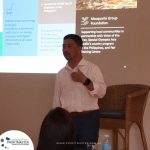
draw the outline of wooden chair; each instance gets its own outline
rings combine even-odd
[[[130,128],[133,123],[136,123],[139,127],[142,139],[144,150],[148,150],[148,149],[144,132],[143,125],[143,117],[146,104],[148,95],[150,88],[150,86],[146,85],[134,84],[124,84],[120,85],[112,85],[108,87],[107,88],[106,94],[103,98],[98,100],[98,104],[100,109],[100,128],[103,129],[111,129],[113,132],[113,141],[112,139],[113,145],[113,150],[118,150],[118,133],[120,134],[123,139],[124,146],[124,150],[129,150],[129,134]],[[118,130],[121,129],[125,129],[125,133],[124,135]]]

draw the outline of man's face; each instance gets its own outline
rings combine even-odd
[[[76,44],[74,40],[70,39],[66,39],[65,41],[64,39],[63,48],[63,54],[65,58],[69,61],[74,60],[79,56],[81,55],[81,47]]]

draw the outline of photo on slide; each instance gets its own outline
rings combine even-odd
[[[77,10],[94,10],[109,9],[124,9],[133,8],[137,8],[137,0],[77,0]]]

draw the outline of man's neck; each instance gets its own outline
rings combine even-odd
[[[74,60],[68,61],[68,65],[73,69],[78,65],[82,58],[82,56]]]

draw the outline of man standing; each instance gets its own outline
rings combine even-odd
[[[56,77],[54,95],[53,103],[53,107],[61,107],[69,111],[73,119],[75,125],[76,133],[76,150],[87,150],[87,149],[91,150],[90,145],[98,141],[99,123],[99,115],[98,98],[102,98],[106,92],[106,86],[101,72],[97,65],[90,62],[83,58],[81,51],[82,51],[82,41],[81,37],[75,34],[69,34],[64,37],[63,46],[63,54],[65,58],[66,58],[68,62],[65,67],[61,69],[58,73]]]

